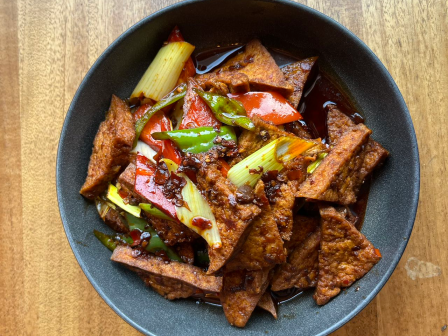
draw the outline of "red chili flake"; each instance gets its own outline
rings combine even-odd
[[[287,172],[287,176],[289,180],[298,180],[302,178],[303,176],[303,172],[300,170],[292,170]]]
[[[124,199],[128,197],[129,195],[127,192],[122,189],[120,189],[119,191],[118,189],[118,193],[122,199]]]
[[[201,217],[194,217],[192,221],[192,225],[197,227],[202,230],[212,229],[212,225],[211,221],[205,218]]]
[[[263,168],[264,170],[263,166],[258,166],[258,169],[249,169],[249,174],[262,174],[263,172]]]
[[[131,238],[132,238],[133,242],[131,246],[136,246],[140,244],[141,242],[141,231],[136,229],[134,230],[133,230],[129,233]]]
[[[169,178],[170,174],[167,166],[165,162],[161,161],[159,161],[158,165],[157,163],[157,168],[156,170],[154,179],[155,183],[159,184],[160,185],[164,185]]]

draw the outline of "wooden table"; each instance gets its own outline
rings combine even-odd
[[[139,333],[114,313],[97,294],[80,269],[69,246],[60,220],[56,198],[55,175],[56,150],[64,117],[73,96],[84,75],[102,51],[129,26],[155,11],[176,2],[172,0],[109,1],[104,0],[0,0],[0,160],[3,164],[0,170],[0,335],[135,335]],[[448,251],[447,247],[448,233],[447,171],[448,167],[448,3],[443,0],[388,0],[307,0],[302,2],[333,17],[354,32],[376,53],[395,79],[409,107],[417,133],[421,158],[421,192],[416,224],[404,256],[388,283],[367,308],[333,335],[448,335],[448,329],[443,331],[448,323]]]

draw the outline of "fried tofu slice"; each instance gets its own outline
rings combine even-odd
[[[133,162],[130,162],[124,171],[119,175],[117,180],[118,184],[123,191],[127,194],[127,200],[130,204],[137,205],[140,203],[144,203],[146,201],[134,191],[135,182],[136,166]]]
[[[286,259],[286,254],[283,247],[283,242],[274,218],[271,212],[271,207],[267,201],[259,216],[256,218],[251,226],[250,231],[241,249],[226,265],[226,270],[260,270],[265,268],[272,267],[277,264],[283,263]],[[255,187],[255,194],[257,199],[266,199],[264,188],[264,183],[260,180]]]
[[[351,119],[338,109],[336,105],[327,105],[328,114],[327,117],[328,132],[330,145],[336,145],[340,138],[350,129],[356,125]],[[369,174],[389,156],[389,152],[385,149],[377,142],[370,138],[364,149],[364,159],[359,174],[358,183],[362,183]]]
[[[195,78],[203,90],[205,90],[225,95],[229,93],[245,93],[250,91],[249,77],[246,74],[233,71],[222,71],[218,72],[214,72],[200,75],[197,75]]]
[[[292,233],[293,225],[293,211],[296,199],[295,194],[300,183],[294,180],[295,181],[288,181],[280,186],[280,193],[278,197],[276,197],[274,202],[272,205],[272,215],[275,222],[276,223],[282,239],[285,241],[289,241]]]
[[[271,207],[272,209],[271,213],[278,227],[281,237],[285,242],[289,241],[293,230],[293,217],[296,200],[295,194],[299,186],[305,179],[307,174],[306,169],[309,163],[310,159],[302,156],[299,156],[284,165],[284,169],[279,174],[277,180],[273,181],[275,186],[272,186],[272,182],[266,182],[268,191],[267,192],[270,196]],[[272,197],[272,189],[279,188],[274,197]]]
[[[332,146],[336,145],[342,136],[349,130],[356,125],[350,118],[338,109],[336,105],[330,104],[326,106],[327,112],[327,123],[329,144]]]
[[[179,256],[182,260],[185,263],[193,265],[195,256],[194,252],[194,249],[192,244],[187,242],[182,242],[184,243],[179,243],[174,246],[175,249]]]
[[[239,271],[225,272],[223,276],[223,287],[220,296],[221,303],[228,322],[233,326],[244,327],[248,321],[251,315],[267,288],[269,281],[269,269],[264,269],[266,270],[250,271],[241,270]]]
[[[134,124],[133,117],[127,104],[117,96],[113,95],[109,109],[105,120],[101,123],[94,140],[93,149],[88,168],[88,175],[85,182],[80,191],[83,196],[90,199],[94,199],[107,189],[109,182],[113,180],[120,170],[129,163],[130,153],[135,136]]]
[[[320,219],[319,217],[310,217],[299,215],[294,215],[294,221],[293,228],[291,237],[289,241],[285,242],[285,247],[287,250],[289,256],[292,251],[298,247],[304,242],[307,237],[317,229],[319,225]]]
[[[121,233],[127,233],[129,232],[129,228],[127,223],[124,217],[120,214],[118,210],[111,208],[107,211],[107,213],[103,219],[106,224],[112,229],[116,232]]]
[[[365,158],[364,146],[368,142],[371,131],[363,124],[358,124],[350,129],[344,134],[317,168],[300,186],[296,194],[297,197],[303,197],[311,199],[338,203],[343,205],[347,205],[356,202],[356,196],[359,190],[360,184],[360,170]]]
[[[334,208],[330,206],[320,207],[321,223],[321,240],[319,256],[319,271],[317,287],[313,297],[318,305],[324,305],[332,298],[340,293],[341,288],[350,286],[357,280],[363,277],[381,258],[379,251],[367,240],[365,236],[361,233],[339,212]]]
[[[214,72],[217,73],[226,71],[240,73],[246,75],[249,79],[250,87],[252,91],[275,91],[280,93],[286,97],[290,95],[293,91],[293,87],[285,80],[285,76],[275,62],[275,61],[260,41],[255,39],[246,44],[244,52],[237,55],[230,59],[219,69]]]
[[[365,152],[364,159],[361,169],[359,179],[360,181],[364,181],[367,176],[377,167],[389,156],[389,152],[380,144],[374,140],[370,140],[365,147],[364,152]]]
[[[278,291],[294,287],[301,289],[315,287],[318,269],[317,260],[317,252],[319,248],[320,239],[320,235],[316,234],[319,224],[319,217],[309,217],[298,215],[294,217],[294,224],[291,237],[289,241],[285,242],[285,247],[288,252],[288,260],[277,269],[271,281],[271,290]]]
[[[270,291],[266,290],[265,292],[260,299],[257,305],[259,307],[263,309],[272,314],[272,315],[276,320],[278,316],[276,306],[272,298]]]
[[[168,263],[161,259],[155,256],[149,255],[134,257],[132,248],[128,246],[117,246],[114,251],[111,257],[111,260],[122,264],[137,272],[142,272],[164,277],[182,282],[185,284],[204,291],[215,292],[219,292],[222,287],[222,277],[211,275],[207,275],[201,268],[188,264],[172,261]]]
[[[200,237],[199,235],[190,229],[182,223],[175,221],[163,219],[157,217],[149,214],[142,211],[143,216],[150,222],[151,226],[155,229],[159,236],[163,240],[166,245],[172,246],[179,243],[185,243],[192,242]]]
[[[320,244],[321,234],[319,228],[303,241],[303,243],[294,249],[288,258],[288,262],[281,265],[276,272],[271,283],[271,290],[275,291],[279,291],[294,287],[302,290],[311,287],[315,287],[317,283],[318,267],[318,253]]]
[[[180,222],[163,219],[156,217],[146,213],[142,212],[144,216],[151,224],[165,244],[172,246],[178,243],[191,242],[200,237],[199,235]],[[130,163],[124,171],[122,172],[118,178],[118,182],[123,189],[130,197],[129,203],[133,204],[144,203],[150,203],[150,202],[134,192],[136,168],[135,164]]]
[[[288,261],[277,268],[271,281],[271,290],[278,291],[294,287],[302,289],[316,286],[317,269],[317,253],[313,253],[319,249],[319,236],[310,237],[319,227],[319,217],[307,217],[298,215],[294,217],[294,224],[292,232],[291,239],[284,244],[288,254]],[[308,238],[310,240],[305,242]],[[317,245],[315,244],[317,239]]]
[[[140,277],[145,283],[148,286],[152,288],[159,294],[168,300],[172,300],[184,298],[188,298],[197,292],[196,288],[188,285],[184,282],[166,277],[143,272],[137,272]]]
[[[312,136],[307,128],[303,125],[302,125],[300,121],[296,121],[285,124],[284,125],[284,130],[295,135],[296,136],[303,139],[312,139]]]
[[[313,67],[316,62],[318,57],[311,57],[285,66],[280,69],[284,75],[287,83],[293,87],[293,92],[287,97],[293,106],[296,110],[299,104],[302,95],[304,86]]]
[[[256,217],[260,214],[261,210],[258,206],[252,203],[243,204],[237,200],[237,187],[231,183],[228,179],[223,176],[216,162],[217,157],[210,154],[200,156],[199,162],[203,163],[199,169],[197,175],[198,188],[203,192],[209,203],[216,220],[222,243],[222,247],[217,249],[209,249],[210,264],[207,273],[212,274],[219,270],[241,247],[245,238],[249,232],[248,227]]]

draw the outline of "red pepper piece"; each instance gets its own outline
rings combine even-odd
[[[180,75],[178,80],[177,85],[187,82],[187,79],[191,77],[194,77],[196,73],[196,69],[193,61],[191,57],[186,61],[186,62],[184,67]]]
[[[228,96],[241,102],[245,109],[249,118],[256,115],[265,121],[278,125],[302,119],[301,115],[289,102],[289,101],[280,94],[275,92],[248,92],[243,94],[228,94]]]
[[[187,94],[185,98],[190,100],[190,107],[188,111],[184,111],[184,115],[181,123],[179,126],[179,130],[201,127],[205,126],[214,127],[219,127],[221,124],[216,118],[208,105],[204,101],[192,88],[198,86],[190,82],[188,85],[188,89]]]
[[[182,71],[178,80],[177,84],[184,83],[186,82],[189,77],[193,77],[196,73],[196,69],[193,61],[191,57],[190,57],[185,64],[185,65]],[[175,42],[181,42],[185,41],[178,27],[176,25],[168,38],[168,43]]]
[[[381,253],[379,249],[375,248],[374,250],[375,254],[379,257],[382,257]]]
[[[160,153],[164,158],[170,159],[178,164],[180,164],[182,157],[180,152],[177,148],[173,141],[169,140],[154,140],[151,135],[153,132],[170,131],[172,130],[172,126],[170,121],[165,115],[163,111],[159,111],[154,115],[151,118],[144,128],[140,135],[140,139],[147,144],[156,151]],[[151,106],[149,103],[144,105],[140,106],[134,114],[134,119],[136,120],[140,119]]]
[[[227,178],[228,172],[230,169],[230,165],[223,159],[219,159],[220,165],[221,163],[221,168],[220,170],[223,176]]]
[[[169,36],[167,41],[168,43],[175,42],[181,42],[185,41],[182,34],[181,33],[179,28],[177,27],[179,26],[175,26],[171,32]]]
[[[163,194],[162,187],[154,182],[154,177],[156,168],[149,160],[149,159],[142,155],[137,155],[136,162],[135,192],[149,201],[160,210],[166,214],[174,219],[177,219],[176,210],[175,205],[167,199]]]

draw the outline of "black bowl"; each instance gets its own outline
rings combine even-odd
[[[69,242],[82,269],[94,287],[106,302],[125,320],[140,331],[149,335],[182,335],[211,334],[215,335],[258,334],[263,333],[289,335],[325,335],[339,328],[363,309],[376,295],[391,275],[405,248],[414,223],[419,193],[419,159],[416,139],[411,119],[404,101],[395,83],[385,68],[368,47],[348,30],[330,18],[310,8],[289,1],[271,0],[209,0],[205,1],[185,1],[151,15],[129,29],[107,48],[92,67],[82,82],[69,108],[60,139],[57,162],[57,192],[61,216]],[[106,230],[93,205],[82,198],[78,192],[85,178],[94,137],[108,107],[112,92],[123,98],[128,96],[174,25],[179,25],[183,34],[198,50],[238,42],[245,42],[257,35],[265,44],[305,56],[320,55],[320,65],[331,70],[333,75],[345,88],[373,131],[374,137],[390,151],[391,155],[384,167],[375,175],[362,232],[382,251],[383,259],[368,274],[345,292],[322,307],[316,306],[309,292],[280,306],[279,320],[275,321],[266,312],[256,311],[244,330],[231,327],[227,322],[221,308],[186,300],[169,302],[145,286],[135,274],[110,261],[110,252],[99,243],[92,233],[93,229]]]

